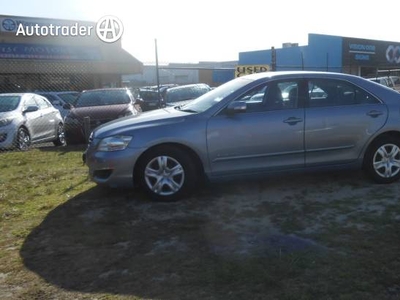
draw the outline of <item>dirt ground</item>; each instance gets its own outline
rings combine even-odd
[[[254,299],[278,299],[284,289],[289,289],[290,293],[305,292],[305,287],[295,283],[297,277],[285,269],[286,265],[293,273],[300,272],[301,266],[297,269],[299,258],[284,266],[274,263],[282,257],[298,257],[291,254],[305,251],[319,254],[330,253],[344,257],[351,257],[361,242],[353,240],[352,232],[357,231],[360,238],[370,237],[376,220],[388,213],[393,222],[400,223],[400,212],[398,208],[400,184],[382,185],[373,184],[359,172],[337,173],[332,174],[292,175],[258,181],[239,181],[206,185],[190,197],[176,203],[156,203],[148,201],[142,194],[127,190],[109,190],[94,188],[53,209],[39,226],[29,233],[20,250],[20,256],[29,273],[22,271],[20,284],[7,285],[10,276],[17,276],[17,273],[0,273],[0,299],[115,299],[119,297],[133,299]],[[384,287],[380,286],[376,293],[397,297],[400,293],[400,287],[389,283]],[[267,276],[262,270],[255,270],[260,262],[267,262],[276,269]],[[251,269],[262,278],[244,279],[250,277]],[[316,274],[309,278],[303,273],[305,280],[320,280]],[[322,291],[315,291],[315,295],[323,295]],[[270,297],[266,295],[266,290],[270,290]],[[307,257],[307,265],[312,264]],[[344,285],[347,279],[339,282]]]

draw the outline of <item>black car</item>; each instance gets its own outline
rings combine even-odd
[[[161,95],[161,91],[160,94],[157,90],[141,88],[134,93],[137,102],[140,106],[142,110],[143,111],[147,111],[165,107],[165,103]]]

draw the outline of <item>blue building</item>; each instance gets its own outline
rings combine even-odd
[[[238,65],[268,65],[273,70],[309,70],[339,72],[353,74],[365,77],[374,76],[383,70],[388,71],[398,72],[400,67],[400,42],[394,42],[362,39],[316,34],[309,34],[308,39],[308,45],[300,46],[291,43],[283,44],[283,48],[244,52],[239,53]]]

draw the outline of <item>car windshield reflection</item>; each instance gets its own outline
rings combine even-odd
[[[188,111],[203,112],[207,110],[234,92],[238,89],[248,84],[252,80],[248,78],[244,79],[245,78],[237,78],[218,87],[212,90],[189,103],[180,108],[183,110]]]

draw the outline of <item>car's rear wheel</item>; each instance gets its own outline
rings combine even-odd
[[[374,142],[370,147],[367,152],[365,157],[364,164],[365,169],[368,174],[375,182],[384,184],[394,182],[400,178],[400,140],[395,138],[389,137],[382,137]]]
[[[53,141],[53,144],[56,146],[62,146],[66,145],[65,135],[64,131],[64,127],[63,124],[59,124],[57,128],[57,136],[56,140]]]
[[[18,129],[17,138],[16,143],[18,144],[16,145],[19,150],[24,151],[28,150],[31,144],[31,140],[30,135],[27,129],[22,127]]]
[[[174,201],[179,199],[191,192],[195,186],[197,180],[195,164],[188,153],[181,149],[173,146],[164,146],[155,148],[144,154],[144,156],[139,160],[136,172],[136,179],[139,180],[140,185],[151,198],[158,201]]]

